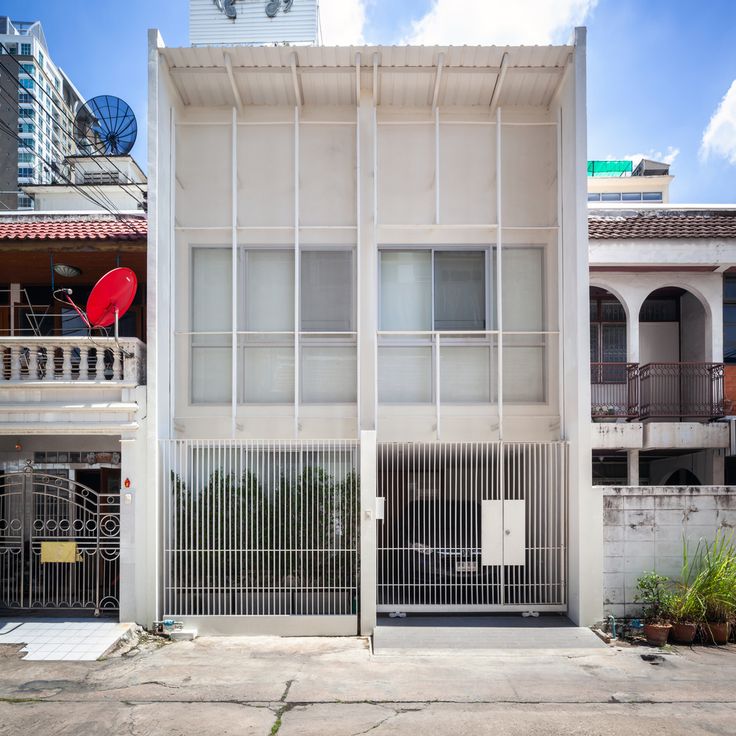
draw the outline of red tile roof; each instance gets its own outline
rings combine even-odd
[[[664,211],[666,212],[639,212],[635,214],[615,214],[605,215],[591,214],[588,219],[589,239],[701,239],[736,238],[736,212],[731,211],[722,213],[684,212]]]
[[[147,237],[147,220],[143,217],[106,218],[100,217],[85,218],[78,216],[73,219],[65,218],[36,218],[30,217],[11,219],[0,218],[0,241],[17,240],[31,241],[46,240],[81,240],[104,241],[145,241]]]

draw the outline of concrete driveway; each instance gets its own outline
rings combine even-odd
[[[397,655],[373,655],[366,639],[207,638],[159,646],[147,643],[125,655],[94,662],[29,662],[18,659],[18,646],[0,646],[0,734],[72,734],[76,736],[108,734],[155,734],[317,736],[486,734],[527,736],[537,734],[653,735],[736,734],[736,647],[679,649],[646,662],[641,655],[657,654],[653,649],[608,647],[593,649],[460,651],[442,655],[404,651]]]

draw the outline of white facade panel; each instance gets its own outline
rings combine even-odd
[[[231,0],[189,0],[190,42],[192,46],[211,45],[226,45],[286,43],[317,43],[318,28],[317,13],[317,0]]]

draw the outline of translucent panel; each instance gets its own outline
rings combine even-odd
[[[486,325],[485,286],[485,252],[452,252],[435,252],[434,277],[435,320],[434,330],[484,330]]]
[[[736,301],[736,277],[726,275],[724,279],[724,299]]]
[[[292,226],[294,218],[294,131],[292,125],[248,126],[238,126],[237,152],[238,162],[238,223],[243,226]],[[258,172],[256,177],[250,172]]]
[[[331,331],[352,332],[354,323],[353,316],[354,307],[353,288],[353,251],[304,251],[301,255],[301,330],[324,332]]]
[[[348,125],[302,125],[300,129],[300,221],[302,225],[354,225],[356,221],[355,127]]]
[[[172,182],[176,181],[176,224],[183,226],[229,226],[232,221],[232,208],[231,183],[232,157],[231,130],[230,126],[208,125],[176,126],[176,178],[172,177]]]
[[[440,399],[442,403],[465,402],[485,403],[496,399],[496,386],[491,384],[491,376],[495,374],[495,354],[490,345],[482,346],[448,346],[441,342],[440,357]]]
[[[515,247],[504,248],[502,256],[503,329],[504,331],[544,331],[544,268],[543,264],[544,250],[540,247]]]
[[[381,256],[380,290],[381,330],[432,330],[432,316],[431,251],[382,251]]]
[[[381,224],[430,224],[434,222],[435,210],[434,179],[435,175],[435,152],[434,127],[430,125],[378,125],[378,216]]]
[[[242,260],[244,275],[241,279],[243,286],[241,296],[241,329],[245,331],[292,331],[294,323],[294,252],[289,250],[254,250],[243,250]]]
[[[191,358],[191,403],[230,403],[232,394],[232,375],[231,371],[232,361],[231,337],[227,335],[201,335],[192,337]]]
[[[397,347],[391,346],[381,346],[378,352],[378,385],[379,403],[432,403],[432,348],[428,346]]]
[[[509,403],[543,403],[546,399],[546,344],[543,336],[505,336],[503,346],[503,401]]]
[[[239,353],[238,378],[239,382],[239,401],[246,403],[292,403],[294,399],[294,345],[285,345],[282,339],[260,339],[256,342],[251,338],[245,339],[241,338]]]
[[[192,314],[191,331],[198,332],[231,331],[232,317],[231,299],[232,289],[232,254],[229,248],[193,248],[192,253]]]
[[[496,130],[483,125],[440,125],[440,222],[444,224],[479,224],[496,222],[495,157]]]
[[[303,346],[301,352],[302,357],[301,368],[302,386],[301,399],[302,403],[355,403],[357,394],[356,383],[356,348],[352,346]]]

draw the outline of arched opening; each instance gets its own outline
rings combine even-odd
[[[723,365],[708,362],[709,353],[710,317],[703,303],[692,293],[680,287],[665,287],[653,291],[642,304],[639,315],[640,391],[640,415],[642,419],[673,419],[681,421],[696,419],[710,419],[723,415]]]
[[[677,287],[665,287],[653,291],[642,304],[639,316],[639,329],[640,363],[682,363],[705,362],[707,353],[706,341],[708,316],[703,305],[695,295],[685,289]]]
[[[617,297],[605,289],[592,286],[589,293],[590,315],[590,344],[592,416],[597,419],[624,417],[631,416],[632,402],[629,389],[629,379],[630,369],[627,363],[627,334],[626,313],[624,307]]]
[[[671,473],[664,484],[668,486],[700,486],[701,484],[698,478],[691,470],[684,468],[680,468]]]

